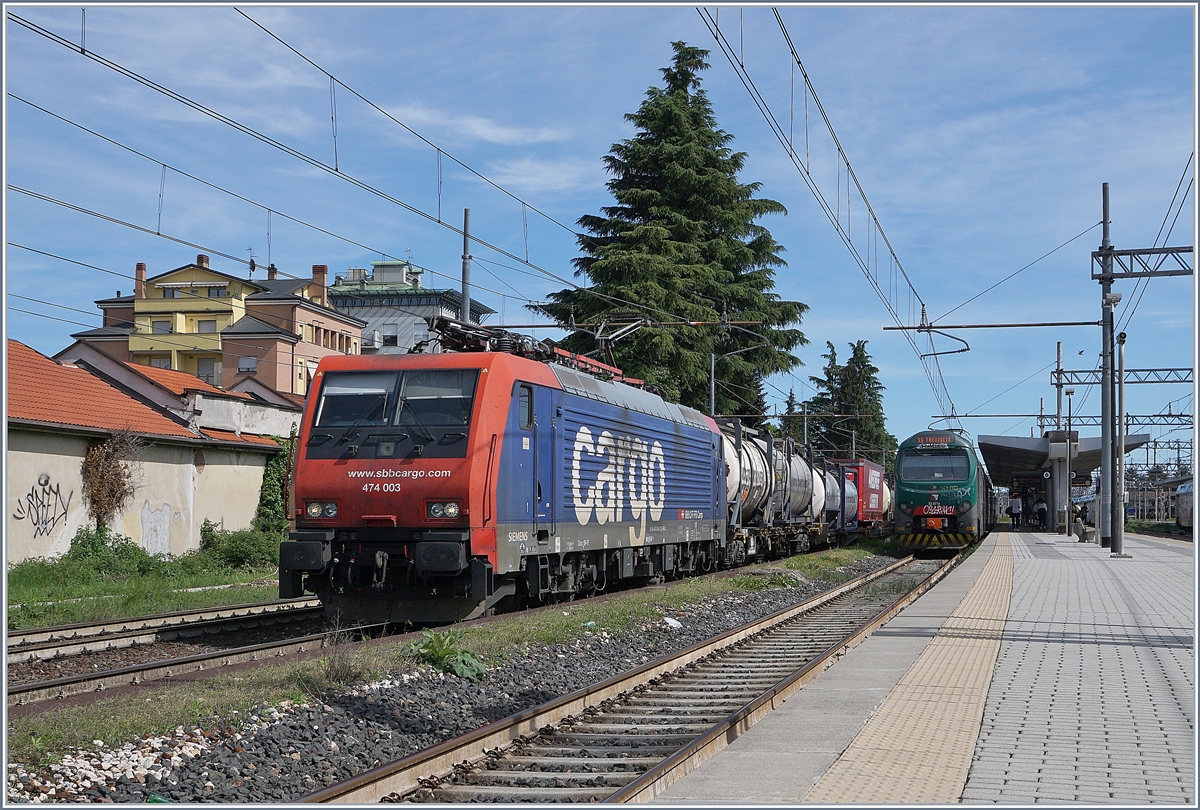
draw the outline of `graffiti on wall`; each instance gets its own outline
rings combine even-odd
[[[73,491],[69,492],[64,501],[59,484],[50,485],[50,475],[43,473],[38,476],[37,482],[23,498],[17,502],[16,513],[12,516],[18,520],[29,520],[34,529],[34,538],[50,535],[61,521],[65,523],[70,502],[73,496]]]
[[[142,532],[141,545],[151,555],[170,554],[170,524],[171,510],[169,504],[163,503],[159,509],[152,509],[147,498],[144,502],[141,512],[141,526]]]

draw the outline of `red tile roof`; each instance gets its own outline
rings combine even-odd
[[[244,399],[253,399],[249,395],[239,392],[233,392],[218,388],[189,373],[185,372],[126,362],[125,365],[163,387],[172,393],[180,396],[184,394],[186,390],[196,390],[209,394],[215,394]]]
[[[239,438],[233,432],[211,430],[199,437],[180,424],[125,394],[83,369],[63,365],[14,340],[9,340],[7,356],[8,391],[8,415],[10,419],[111,431],[127,430],[144,435],[195,440],[211,439],[215,441],[278,447],[271,439],[245,433]]]
[[[8,340],[8,414],[10,418],[108,430],[130,430],[137,433],[187,438],[197,438],[187,428],[135,400],[82,369],[64,366],[14,340]]]
[[[208,428],[202,428],[202,432],[213,439],[230,442],[240,442],[257,445],[261,445],[275,449],[277,449],[281,446],[272,439],[268,437],[255,434],[246,433],[242,433],[240,437],[235,432]]]

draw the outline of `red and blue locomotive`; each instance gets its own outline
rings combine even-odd
[[[714,568],[726,541],[727,494],[721,430],[711,418],[642,390],[508,351],[467,351],[455,353],[326,357],[317,370],[298,439],[294,497],[296,532],[281,546],[280,595],[286,598],[314,591],[328,607],[360,621],[432,623],[465,619],[517,600],[545,601],[603,591],[616,580],[665,578]]]

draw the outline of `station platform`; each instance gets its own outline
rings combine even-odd
[[[1057,534],[995,531],[954,572],[736,740],[653,800],[660,804],[826,804],[1071,803],[1094,804],[1169,803],[1196,805],[1194,603],[1196,588],[1194,548],[1191,542],[1126,534],[1124,548],[1129,558],[1113,558],[1109,549]]]

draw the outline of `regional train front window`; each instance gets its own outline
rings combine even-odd
[[[478,375],[478,369],[442,369],[403,372],[392,421],[392,425],[414,425],[418,427],[451,426],[469,426]]]
[[[901,455],[899,478],[904,481],[965,481],[969,479],[969,458],[965,450],[951,450],[930,452],[908,451]]]
[[[396,379],[395,372],[332,372],[326,374],[315,422],[317,426],[362,425],[386,425],[388,409],[393,402]]]

